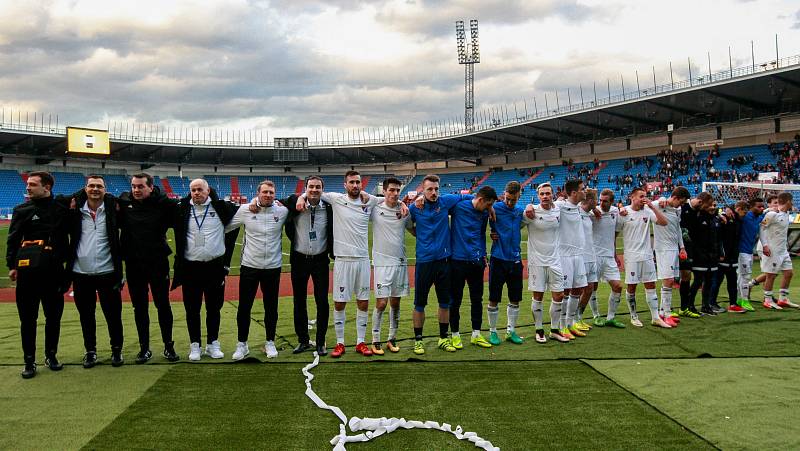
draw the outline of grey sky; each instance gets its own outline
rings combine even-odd
[[[587,93],[594,80],[605,89],[607,77],[618,91],[621,72],[628,86],[635,86],[635,70],[652,85],[653,65],[660,84],[669,79],[668,63],[673,60],[676,76],[685,77],[687,56],[699,70],[707,71],[707,51],[711,51],[712,71],[728,66],[728,45],[732,47],[734,65],[750,63],[750,40],[756,41],[756,61],[774,58],[774,33],[779,33],[782,56],[800,53],[800,15],[795,2],[786,0],[693,2],[689,1],[656,2],[574,0],[568,1],[481,0],[443,1],[247,1],[243,0],[168,2],[151,1],[119,2],[64,0],[20,2],[0,0],[0,103],[1,107],[60,114],[62,121],[73,125],[104,126],[109,119],[212,128],[267,129],[272,134],[312,134],[319,128],[376,127],[457,117],[463,114],[463,68],[456,63],[454,20],[479,18],[482,61],[476,68],[476,107],[537,101],[558,91],[563,99],[568,87],[575,99],[580,85]]]

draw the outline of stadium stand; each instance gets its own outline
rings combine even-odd
[[[521,202],[531,202],[535,197],[535,187],[544,182],[550,182],[557,192],[562,190],[566,180],[577,177],[588,181],[587,185],[600,189],[610,188],[616,192],[618,199],[624,198],[633,187],[648,184],[650,196],[656,197],[669,192],[676,186],[686,186],[693,195],[699,192],[705,181],[738,182],[756,181],[760,172],[775,172],[779,174],[775,183],[800,183],[800,135],[794,141],[739,147],[719,150],[715,148],[672,152],[664,150],[655,155],[579,163],[566,160],[561,164],[541,167],[485,171],[451,172],[440,174],[442,193],[458,193],[465,190],[475,190],[487,184],[501,191],[509,180],[517,180],[524,184]],[[223,198],[231,196],[237,188],[241,195],[251,198],[262,180],[269,179],[276,183],[276,196],[283,199],[303,186],[303,180],[295,176],[239,175],[208,175],[204,176]],[[0,195],[0,209],[7,209],[23,201],[25,195],[24,186],[25,174],[13,170],[0,170],[0,182],[6,187]],[[55,194],[70,194],[84,187],[85,172],[52,172],[56,179]],[[174,196],[185,196],[189,190],[190,177],[169,176],[162,179],[156,177],[155,183]],[[110,193],[118,194],[129,189],[129,175],[104,175]],[[405,184],[402,195],[420,189],[425,173],[398,177]],[[392,174],[363,175],[366,192],[377,193],[383,180]],[[342,175],[322,175],[327,190],[343,192]],[[19,189],[8,189],[15,186]]]

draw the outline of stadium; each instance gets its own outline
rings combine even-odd
[[[347,309],[346,353],[339,359],[292,353],[299,340],[294,328],[288,239],[284,234],[276,342],[278,358],[268,358],[252,344],[261,342],[265,314],[260,291],[251,312],[251,353],[243,361],[230,361],[236,339],[239,286],[243,233],[234,248],[219,328],[225,359],[189,362],[181,290],[170,291],[178,363],[167,362],[153,342],[154,358],[142,366],[133,364],[139,343],[128,288],[123,288],[124,367],[112,367],[103,318],[98,318],[98,367],[84,372],[80,320],[70,292],[66,294],[59,352],[65,371],[49,372],[37,354],[38,375],[30,381],[20,379],[20,334],[13,280],[0,277],[3,391],[1,405],[7,413],[0,445],[7,449],[72,448],[275,449],[470,449],[540,449],[561,446],[582,449],[793,449],[800,444],[795,383],[800,367],[796,337],[798,310],[773,311],[757,305],[753,313],[686,319],[678,329],[594,327],[586,337],[565,343],[536,344],[527,288],[523,293],[518,331],[525,340],[521,346],[506,342],[488,349],[468,345],[450,354],[434,348],[433,324],[426,326],[427,353],[415,356],[412,329],[413,291],[402,299],[397,339],[401,352],[366,358],[354,352],[356,309]],[[48,171],[55,179],[53,193],[68,196],[85,188],[87,174],[102,174],[109,194],[117,196],[131,190],[131,177],[142,172],[152,175],[159,190],[174,200],[189,195],[192,180],[203,177],[221,198],[243,204],[252,201],[265,178],[274,182],[277,200],[305,192],[308,176],[319,176],[326,192],[345,193],[344,173],[357,169],[365,192],[383,197],[383,181],[391,176],[402,181],[401,195],[409,205],[421,194],[425,175],[438,174],[442,193],[474,194],[487,185],[501,193],[510,180],[521,183],[520,205],[538,204],[537,187],[547,182],[562,194],[569,179],[582,179],[586,187],[612,190],[623,204],[635,187],[644,187],[648,198],[668,197],[675,187],[685,186],[692,196],[709,191],[720,206],[788,190],[800,206],[800,54],[695,75],[685,80],[641,82],[637,89],[602,95],[596,88],[554,105],[515,104],[476,112],[473,125],[451,120],[435,120],[421,124],[343,131],[323,131],[308,137],[271,137],[263,132],[172,128],[161,124],[108,123],[103,131],[64,122],[57,115],[3,108],[0,124],[0,234],[6,244],[13,208],[27,200],[26,182],[31,171]],[[800,249],[800,215],[792,210],[788,246],[793,258]],[[86,152],[86,142],[69,135],[75,131],[108,143],[107,153]],[[414,279],[415,237],[404,235],[412,283]],[[597,292],[603,312],[610,287],[602,282]],[[309,331],[316,328],[314,303],[309,301]],[[522,260],[527,261],[527,228],[522,231]],[[329,349],[337,341],[330,327],[326,339]],[[506,324],[506,309],[501,307],[498,325]],[[156,342],[158,323],[152,320],[151,335]],[[763,295],[760,287],[753,289],[753,300]],[[642,301],[638,311],[647,316],[647,305]],[[174,250],[174,230],[166,236]],[[624,306],[617,315],[628,321]]]

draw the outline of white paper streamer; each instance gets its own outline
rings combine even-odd
[[[348,419],[339,407],[327,405],[313,390],[311,383],[315,376],[309,371],[319,364],[319,355],[314,351],[314,360],[303,368],[302,372],[305,377],[306,390],[305,395],[311,399],[319,408],[331,411],[340,419],[339,434],[333,437],[330,441],[334,451],[344,451],[346,443],[368,441],[379,436],[393,432],[399,428],[408,429],[431,429],[443,431],[451,434],[460,440],[467,440],[471,442],[477,447],[489,451],[499,451],[500,448],[493,446],[491,442],[480,437],[474,432],[464,432],[461,426],[457,425],[454,430],[450,424],[431,421],[406,420],[405,418],[363,418],[353,417]],[[353,432],[365,431],[355,435],[348,435],[345,424]]]

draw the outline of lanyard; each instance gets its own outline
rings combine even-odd
[[[310,229],[312,230],[314,229],[315,217],[315,211],[317,207],[312,205],[309,209],[310,211]]]
[[[198,231],[201,231],[202,225],[203,225],[209,210],[210,204],[207,204],[201,221],[198,221],[194,206],[192,206],[192,214],[195,222],[198,228]]]

